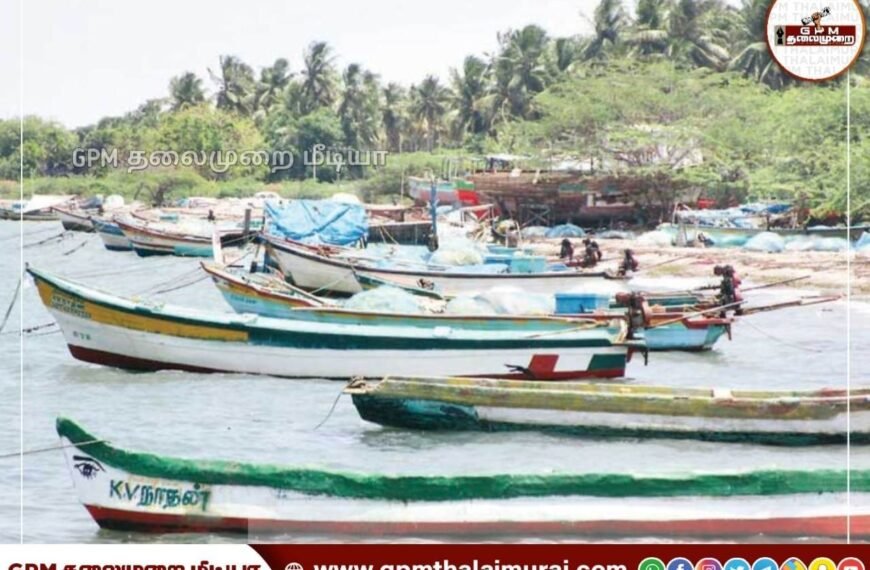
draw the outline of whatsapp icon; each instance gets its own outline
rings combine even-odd
[[[640,562],[638,566],[638,570],[665,570],[666,568],[665,564],[661,559],[654,557],[647,557]]]

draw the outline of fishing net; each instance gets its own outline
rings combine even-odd
[[[356,294],[344,302],[343,308],[360,311],[413,314],[420,314],[424,312],[415,296],[403,290],[389,286],[383,286]]]
[[[785,242],[782,237],[771,232],[763,232],[754,236],[743,245],[743,248],[750,251],[774,253],[782,252],[785,248]]]
[[[549,239],[558,238],[582,237],[586,235],[586,232],[581,228],[572,224],[561,224],[563,225],[558,225],[551,228],[546,232],[545,237]]]

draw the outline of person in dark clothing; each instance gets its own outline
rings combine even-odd
[[[742,315],[742,310],[739,304],[744,301],[739,289],[742,282],[733,267],[729,265],[719,266],[714,266],[714,275],[721,277],[720,288],[718,298],[720,305],[736,305],[735,310],[735,315]],[[727,316],[727,308],[720,313],[723,318]]]
[[[581,265],[586,268],[595,267],[602,258],[602,253],[596,241],[587,236],[583,241],[585,248],[583,260]]]
[[[638,270],[639,266],[638,261],[634,257],[633,251],[630,249],[626,249],[624,252],[624,256],[622,261],[618,269],[618,275],[623,276],[630,272],[634,272]]]
[[[568,261],[572,261],[574,254],[574,248],[569,239],[564,238],[561,243],[560,256],[559,254],[560,259]]]

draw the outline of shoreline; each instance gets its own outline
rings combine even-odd
[[[847,252],[824,252],[816,251],[769,253],[748,251],[741,248],[704,248],[651,246],[625,240],[597,240],[603,254],[602,267],[614,269],[625,248],[631,248],[640,264],[638,275],[649,277],[683,277],[715,279],[712,273],[714,265],[727,264],[734,266],[740,278],[759,284],[773,283],[805,276],[809,278],[782,285],[796,289],[818,289],[821,294],[837,294],[845,296],[847,292],[848,259],[851,255],[851,284],[852,300],[870,301],[870,257]],[[561,239],[553,239],[528,243],[539,254],[558,256]],[[582,251],[582,238],[576,238],[572,240],[576,251]],[[643,268],[655,266],[648,270]]]

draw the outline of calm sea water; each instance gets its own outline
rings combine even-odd
[[[91,431],[121,447],[183,457],[228,459],[364,471],[446,474],[473,473],[590,472],[661,473],[759,468],[846,468],[846,447],[794,449],[673,441],[594,441],[531,433],[426,433],[383,428],[360,421],[348,397],[340,397],[332,417],[318,429],[343,387],[341,382],[279,379],[231,374],[204,375],[178,372],[132,373],[78,362],[69,355],[61,334],[34,334],[24,338],[24,376],[19,375],[19,337],[13,333],[0,336],[0,454],[18,452],[22,422],[25,449],[57,445],[54,422],[58,414],[74,418]],[[646,382],[668,385],[798,389],[847,386],[847,304],[838,303],[757,315],[736,325],[732,342],[724,338],[713,352],[702,354],[671,353],[651,355],[648,367],[638,358],[630,364],[630,376]],[[246,542],[250,540],[307,541],[357,540],[353,537],[315,536],[152,535],[99,530],[75,497],[62,453],[56,451],[25,456],[22,495],[18,457],[0,459],[0,542],[18,541],[21,531],[26,542]],[[136,295],[170,282],[184,283],[197,275],[197,260],[173,258],[138,258],[134,254],[106,252],[97,235],[74,234],[66,239],[24,249],[26,261],[117,293]],[[852,303],[852,385],[870,384],[870,305]],[[5,311],[16,284],[19,255],[16,223],[0,221],[0,311]],[[209,280],[160,296],[164,301],[229,311]],[[30,285],[23,290],[24,327],[52,322]],[[59,223],[26,223],[24,244],[32,244],[61,232]],[[765,302],[794,296],[794,290],[766,290],[751,295],[751,301]],[[870,454],[857,447],[851,453],[852,467],[870,468]],[[16,306],[6,330],[17,330],[19,314]],[[672,278],[653,285],[677,287],[686,283]],[[23,519],[18,516],[23,494]]]

